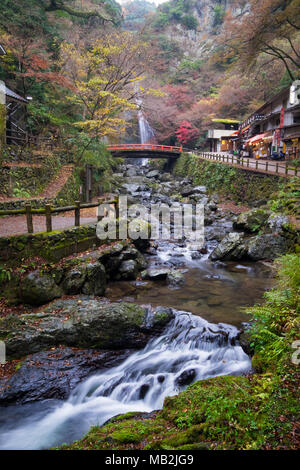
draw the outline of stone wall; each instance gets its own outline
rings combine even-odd
[[[18,265],[21,260],[25,260],[32,257],[40,256],[50,261],[56,261],[71,254],[81,252],[95,246],[101,245],[104,242],[96,237],[96,223],[76,227],[61,231],[55,231],[48,233],[25,234],[17,236],[5,237],[0,237],[0,262],[10,265]]]
[[[204,184],[210,193],[218,193],[230,198],[238,202],[242,202],[251,205],[263,204],[272,199],[272,195],[288,182],[287,179],[279,176],[267,175],[241,169],[220,163],[210,162],[201,159],[195,155],[183,154],[177,161],[173,172],[178,176],[186,177],[190,176],[196,185],[200,185]]]

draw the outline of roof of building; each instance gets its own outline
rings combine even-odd
[[[238,120],[223,118],[225,119],[220,118],[216,118],[211,120],[213,121],[211,122],[216,122],[232,124],[240,123],[240,121]]]
[[[7,96],[17,101],[23,102],[24,103],[28,103],[28,100],[27,100],[23,97],[19,95],[10,89],[6,86],[5,87],[5,92],[6,96]]]

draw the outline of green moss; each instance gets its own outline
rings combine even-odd
[[[276,190],[280,188],[282,178],[275,176],[264,176],[256,174],[253,172],[243,170],[219,163],[202,160],[195,155],[186,154],[182,154],[176,163],[174,170],[175,175],[183,177],[190,176],[195,184],[200,185],[205,185],[209,192],[216,192],[232,199],[237,202],[253,202],[259,200],[263,200],[267,201],[271,194]]]
[[[138,443],[143,438],[137,433],[136,433],[120,430],[122,431],[117,431],[112,433],[110,436],[116,441],[122,444],[133,443]]]

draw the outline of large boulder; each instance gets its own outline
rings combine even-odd
[[[140,306],[128,303],[109,303],[94,299],[78,299],[58,300],[37,313],[18,316],[13,314],[0,319],[0,340],[5,341],[7,358],[17,358],[61,345],[82,348],[113,349],[143,348],[149,340],[149,336],[160,333],[173,316],[171,309],[166,309],[163,322],[161,322],[161,312],[153,311],[150,306]],[[160,321],[157,324],[157,314]]]
[[[65,277],[61,285],[62,288],[65,293],[69,295],[73,295],[81,293],[84,284],[86,279],[87,274],[86,265],[77,265],[79,266],[75,267],[67,272]]]
[[[246,247],[244,241],[244,234],[242,233],[232,232],[225,236],[218,246],[214,249],[210,256],[213,261],[218,260],[237,260],[241,259],[245,256],[246,252]]]
[[[261,209],[254,209],[247,212],[241,213],[237,218],[233,225],[234,229],[241,230],[248,233],[254,233],[260,231],[265,225],[270,215],[270,211],[268,211]]]
[[[147,178],[158,178],[160,176],[160,172],[157,170],[152,170],[150,171],[146,174]]]
[[[273,234],[264,234],[264,235],[253,237],[247,241],[247,254],[250,259],[255,261],[265,259],[274,259],[279,256],[288,252],[290,245],[289,240],[279,235]]]
[[[56,298],[60,297],[62,294],[62,289],[55,284],[54,278],[46,274],[42,274],[37,270],[32,272],[25,276],[21,284],[21,292],[20,299],[23,303],[35,306],[41,305],[51,301]]]
[[[128,357],[132,350],[112,351],[81,350],[61,347],[56,349],[37,353],[29,356],[21,364],[17,371],[9,378],[0,379],[0,405],[6,405],[9,403],[25,403],[45,399],[67,399],[71,391],[89,375],[115,366]]]
[[[89,263],[86,267],[86,279],[82,289],[82,293],[89,295],[94,295],[99,296],[104,295],[106,288],[106,272],[104,267],[101,263],[98,262],[94,263]]]
[[[181,287],[185,282],[185,278],[183,273],[181,271],[175,270],[171,270],[167,275],[167,282],[170,287],[177,288]]]
[[[273,233],[283,233],[290,224],[289,220],[287,216],[272,214],[271,214],[266,223],[266,231],[269,231]]]
[[[137,262],[134,260],[130,259],[122,262],[119,268],[119,272],[121,279],[126,280],[134,280],[137,278],[138,274],[138,269]]]

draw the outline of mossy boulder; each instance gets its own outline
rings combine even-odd
[[[84,348],[113,349],[141,348],[145,346],[151,336],[160,334],[166,325],[173,318],[172,309],[157,309],[153,311],[148,307],[127,303],[109,303],[94,299],[78,299],[58,300],[34,314],[25,314],[20,316],[10,315],[0,320],[0,338],[5,341],[7,356],[11,358],[16,358],[61,345]]]
[[[253,210],[246,212],[239,215],[234,223],[234,229],[241,230],[248,233],[253,233],[257,232],[262,229],[265,225],[270,215],[270,211],[268,211],[261,209],[253,209]]]
[[[45,275],[41,274],[38,270],[36,270],[26,276],[23,280],[21,286],[21,301],[27,304],[39,306],[59,297],[63,294],[61,288],[55,284],[54,278],[49,275]]]
[[[219,245],[214,249],[210,256],[213,261],[218,260],[237,260],[241,259],[245,256],[246,250],[244,239],[244,233],[231,232],[223,238]]]
[[[271,233],[273,234],[266,234],[259,236],[254,237],[247,241],[247,254],[250,259],[254,261],[265,259],[274,259],[281,255],[286,254],[291,246],[290,241],[286,238],[277,234]]]

